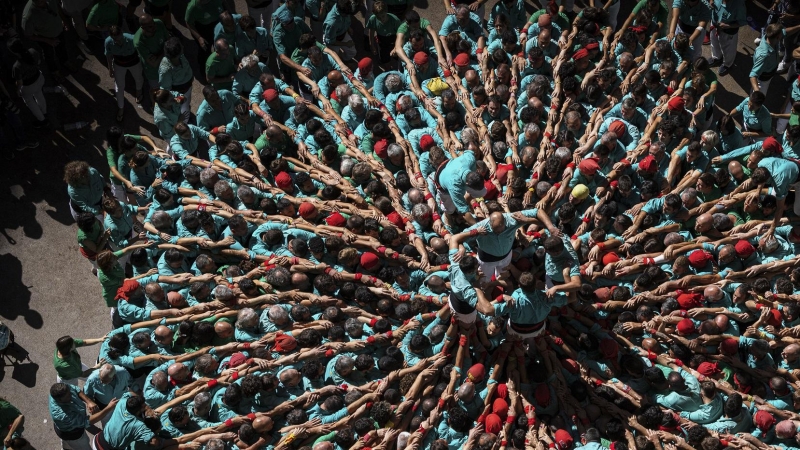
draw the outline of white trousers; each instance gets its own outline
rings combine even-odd
[[[788,126],[789,120],[787,119],[778,119],[776,126],[776,133],[779,135],[783,135]],[[790,114],[793,106],[793,102],[790,98],[786,105],[786,106],[782,112],[782,114]]]
[[[722,65],[729,68],[734,64],[737,51],[738,39],[738,33],[732,35],[722,32],[715,28],[711,33],[711,38],[710,36],[712,58],[722,60]]]
[[[62,448],[66,450],[89,450],[93,448],[93,447],[85,430],[83,434],[79,439],[66,441],[62,439]]]
[[[82,387],[80,385],[86,381],[86,377],[79,377],[71,379],[63,379],[57,375],[57,383],[62,383],[78,387]],[[90,368],[83,363],[81,363],[81,371],[85,371]]]
[[[463,314],[456,312],[453,308],[452,304],[448,300],[448,304],[452,313],[454,318],[459,322],[467,326],[468,326],[474,323],[477,317],[477,310],[473,310],[470,314]]]
[[[84,41],[88,40],[88,34],[86,28],[85,20],[83,14],[83,9],[68,8],[67,6],[64,6],[64,12],[71,20],[76,33],[81,40]]]
[[[252,17],[256,21],[257,26],[263,27],[270,31],[271,25],[272,15],[276,9],[275,2],[276,1],[272,1],[269,5],[265,7],[255,8],[247,6],[248,15]]]
[[[796,214],[800,215],[800,182],[797,182],[792,185],[795,191],[795,198],[793,207],[795,214]]]
[[[39,78],[31,85],[22,87],[22,96],[26,105],[38,121],[43,121],[47,112],[47,104],[42,90],[44,83],[44,76],[40,73]]]
[[[512,256],[511,251],[504,258],[498,261],[490,262],[485,262],[481,260],[479,256],[477,256],[478,262],[483,275],[481,282],[488,281],[490,280],[492,276],[499,276],[501,271],[510,264]]]
[[[124,94],[125,90],[127,73],[130,72],[134,79],[136,87],[136,91],[138,92],[142,90],[143,82],[142,67],[140,62],[130,67],[121,66],[116,64],[113,65],[114,69],[115,87],[116,96],[118,108],[122,109],[124,106]]]
[[[696,59],[702,56],[702,45],[705,37],[706,31],[704,28],[698,35],[699,36],[690,43],[693,49],[692,60],[688,63],[693,64]],[[694,29],[688,30],[682,30],[679,23],[676,29],[676,33],[681,33],[686,34],[690,36],[695,31]]]
[[[120,184],[111,183],[111,190],[115,198],[121,202],[126,204],[129,203],[125,186]]]
[[[767,96],[770,84],[771,84],[772,79],[766,81],[758,80],[757,81],[758,86],[760,91],[761,92],[766,96]]]
[[[351,45],[328,45],[329,48],[339,54],[342,60],[345,61],[352,60],[356,55],[356,48],[353,42],[352,38],[349,33],[346,33],[343,42],[349,42]]]

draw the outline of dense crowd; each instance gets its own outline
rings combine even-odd
[[[183,449],[415,449],[700,450],[800,448],[800,223],[800,194],[800,83],[795,66],[800,0],[775,0],[753,56],[748,97],[730,111],[715,110],[715,98],[736,57],[739,27],[748,26],[745,0],[640,0],[628,17],[619,17],[620,0],[592,1],[577,14],[571,0],[548,3],[529,17],[524,0],[444,0],[448,15],[438,28],[404,0],[247,1],[247,14],[237,14],[230,0],[191,0],[184,15],[206,80],[198,110],[190,108],[194,74],[175,30],[169,0],[144,0],[144,12],[106,0],[87,5],[30,0],[17,23],[3,27],[18,92],[41,128],[47,128],[44,67],[57,78],[69,67],[63,36],[66,23],[83,39],[102,34],[109,73],[116,80],[117,121],[124,117],[126,75],[134,78],[136,103],[151,103],[159,136],[128,135],[120,125],[107,128],[107,169],[72,160],[63,170],[81,253],[93,265],[114,330],[97,339],[59,338],[53,360],[59,379],[49,390],[51,421],[66,450]],[[24,449],[22,413],[0,398],[0,426],[6,427],[5,448]],[[791,87],[779,112],[764,107],[771,80],[788,71]],[[364,44],[373,57],[358,58],[351,24],[364,12]],[[36,145],[20,134],[19,111],[8,101],[7,116],[20,148]],[[99,356],[91,368],[84,364],[76,348],[99,345]],[[702,44],[710,43],[712,59],[702,57]]]

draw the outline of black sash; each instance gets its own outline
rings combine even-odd
[[[450,304],[455,312],[461,314],[466,315],[470,314],[476,310],[468,303],[460,299],[455,295],[452,292],[449,297]]]

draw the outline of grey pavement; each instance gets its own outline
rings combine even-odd
[[[113,81],[108,76],[100,42],[97,38],[90,45],[94,52],[64,84],[70,95],[47,94],[49,117],[58,124],[80,121],[92,122],[90,127],[78,132],[49,131],[36,133],[29,125],[30,134],[43,144],[37,149],[18,152],[15,159],[0,165],[0,307],[0,319],[15,332],[17,345],[9,352],[0,371],[0,394],[19,408],[26,416],[25,437],[37,448],[57,450],[60,444],[52,429],[47,409],[48,390],[56,377],[52,364],[55,340],[64,335],[80,338],[100,337],[110,330],[108,310],[100,296],[100,285],[90,271],[92,265],[79,254],[74,223],[70,215],[62,169],[67,162],[82,159],[107,174],[104,147],[104,135],[109,126],[115,125],[116,106],[113,96]],[[742,100],[750,86],[747,77],[752,61],[756,32],[748,26],[740,30],[738,61],[728,76],[719,79],[722,85],[717,95],[717,106],[729,110]],[[124,130],[128,133],[157,134],[151,116],[133,104],[133,81],[129,78]],[[445,14],[442,0],[417,0],[416,7],[438,28]],[[772,82],[767,107],[776,112],[786,98],[788,87],[785,75]],[[173,5],[176,23],[186,42],[187,57],[194,64],[194,45],[187,30],[181,24],[187,0],[176,0]],[[761,3],[748,1],[748,14],[763,24],[767,12]],[[84,362],[91,365],[97,357],[98,347],[80,349]],[[200,82],[195,82],[192,105],[196,108],[202,99]],[[635,4],[632,0],[622,0],[621,23]],[[361,24],[354,21],[354,40],[361,46]],[[27,124],[33,123],[30,115],[20,101],[20,106]],[[246,11],[244,0],[236,0],[237,10]],[[20,14],[25,4],[17,1],[17,10]],[[702,52],[710,58],[710,48],[706,45]],[[539,8],[528,1],[529,12]],[[486,8],[487,13],[496,0],[490,0]],[[363,16],[359,13],[357,22],[363,22]],[[578,0],[575,8],[585,6]],[[79,52],[73,45],[73,56]],[[31,360],[21,359],[26,353]]]

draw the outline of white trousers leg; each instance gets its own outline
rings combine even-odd
[[[64,11],[67,16],[70,17],[76,33],[81,40],[84,41],[88,40],[88,34],[86,29],[85,20],[83,16],[83,10],[64,9]]]
[[[129,71],[132,75],[136,85],[137,92],[142,90],[143,80],[141,63],[137,63],[135,66],[125,67],[115,64],[114,66],[115,90],[118,108],[123,108],[124,104],[124,95],[126,83],[126,76]]]
[[[757,81],[760,92],[762,92],[766,97],[768,94],[769,87],[771,83],[771,78],[770,80],[764,81],[759,80]]]
[[[271,24],[271,16],[270,12],[269,7],[254,8],[247,6],[248,13],[255,21],[258,26],[267,28],[269,31]]]
[[[47,112],[47,107],[46,100],[42,91],[44,83],[44,76],[40,73],[39,78],[31,85],[22,87],[22,93],[23,99],[26,105],[38,121],[43,121]]]
[[[722,65],[726,67],[730,67],[734,64],[738,42],[738,34],[730,35],[715,29],[711,34],[711,44],[712,58],[718,59],[722,59]]]
[[[347,61],[353,59],[356,55],[356,48],[352,39],[349,33],[346,33],[345,37],[343,42],[349,43],[351,45],[329,45],[330,49],[338,53],[343,61]]]
[[[783,135],[789,123],[788,119],[778,119],[776,126],[776,131],[778,135]],[[792,109],[793,103],[790,99],[783,111],[782,114],[790,114]]]
[[[793,206],[795,214],[800,214],[800,182],[793,184],[792,188],[793,187],[795,191],[795,195],[794,206]]]
[[[479,266],[483,274],[481,281],[488,281],[494,276],[499,276],[501,271],[510,264],[512,256],[511,252],[503,258],[499,261],[487,262],[482,261],[479,256],[478,258]]]
[[[692,47],[693,52],[690,64],[693,64],[696,59],[702,56],[702,46],[706,31],[702,30],[698,35],[699,36],[690,43]],[[691,36],[695,29],[689,30],[682,30],[682,29],[679,23],[676,29],[676,33],[682,33]]]
[[[93,448],[91,444],[88,436],[85,430],[83,434],[79,439],[66,441],[62,439],[62,447],[67,450],[89,450]]]

